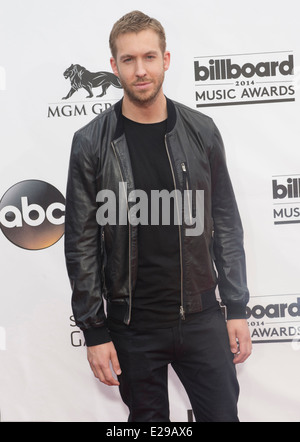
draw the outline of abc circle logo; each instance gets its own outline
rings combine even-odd
[[[0,202],[0,226],[7,239],[15,245],[24,249],[31,250],[39,250],[47,248],[56,243],[64,235],[65,207],[65,198],[55,187],[43,181],[37,180],[25,180],[14,185],[5,193]]]

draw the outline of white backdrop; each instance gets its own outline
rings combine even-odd
[[[140,9],[140,2],[132,0],[109,3],[98,0],[41,2],[37,0],[2,2],[0,17],[0,212],[1,286],[0,321],[0,411],[2,421],[85,421],[110,422],[127,420],[127,411],[119,399],[118,390],[101,385],[93,376],[86,360],[86,351],[81,333],[74,324],[70,304],[71,293],[65,267],[62,238],[59,229],[63,228],[63,210],[58,198],[64,196],[71,142],[74,132],[122,96],[122,90],[110,86],[103,97],[98,97],[102,88],[94,89],[92,99],[82,87],[71,98],[65,99],[70,89],[70,80],[62,75],[72,64],[79,64],[91,72],[110,71],[108,37],[112,25],[123,14],[133,9]],[[299,269],[300,230],[299,77],[300,6],[298,0],[253,0],[249,2],[213,0],[207,2],[196,0],[181,2],[152,0],[142,11],[161,20],[167,33],[168,48],[171,52],[171,66],[166,75],[165,94],[213,117],[223,136],[230,170],[244,226],[250,292],[249,323],[253,340],[253,354],[245,364],[237,367],[241,390],[239,412],[241,421],[295,422],[300,420],[300,387],[299,378],[300,354],[300,302]],[[187,422],[187,410],[191,408],[185,392],[170,369],[170,390],[171,420]],[[29,245],[23,246],[24,237]]]

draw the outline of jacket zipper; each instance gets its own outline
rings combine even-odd
[[[129,313],[126,323],[128,326],[131,320],[132,300],[132,285],[131,258],[131,226],[130,222],[128,222],[129,234],[129,284]],[[116,158],[119,170],[123,184],[125,182],[119,161],[116,151],[115,146],[113,142],[111,142],[112,147]],[[127,212],[129,214],[128,200],[127,195],[124,188],[124,191],[126,200]]]
[[[178,221],[179,242],[180,264],[181,285],[180,290],[180,299],[181,303],[179,312],[181,320],[185,320],[185,313],[183,303],[183,265],[182,248],[182,244],[181,229],[180,224]],[[168,146],[167,141],[167,137],[165,134],[165,146],[169,162],[173,180],[174,188],[175,191],[177,190],[176,182],[175,177],[173,166],[171,160]],[[179,208],[177,193],[178,192],[175,192],[175,197],[176,203],[178,220],[180,219]]]

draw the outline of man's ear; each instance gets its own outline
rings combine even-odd
[[[110,61],[111,67],[114,74],[118,77],[119,77],[119,75],[117,65],[115,60],[112,56],[110,59]]]
[[[170,52],[168,51],[167,50],[164,54],[164,69],[166,72],[169,68],[170,64]]]

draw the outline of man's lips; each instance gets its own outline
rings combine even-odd
[[[137,88],[140,89],[144,89],[148,87],[150,85],[151,85],[152,82],[149,80],[150,81],[137,82],[133,85]]]

